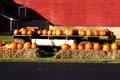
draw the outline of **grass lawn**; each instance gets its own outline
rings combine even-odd
[[[106,59],[99,59],[101,60],[93,59],[80,59],[82,60],[78,59],[55,59],[54,57],[50,57],[48,58],[0,58],[0,62],[44,62],[57,63],[120,63],[120,59],[115,60],[109,59],[110,60]]]
[[[13,36],[7,35],[0,35],[0,42],[5,42],[10,43],[8,42],[13,42],[15,40],[11,37]]]

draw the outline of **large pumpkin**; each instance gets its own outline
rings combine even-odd
[[[23,49],[23,43],[18,43],[17,45],[17,49]]]
[[[56,30],[56,35],[58,36],[62,35],[62,31],[60,30]]]
[[[92,30],[86,30],[86,36],[92,36]]]
[[[117,50],[118,48],[119,47],[117,42],[113,42],[115,43],[112,43],[111,48],[113,50]]]
[[[32,43],[31,46],[32,49],[38,48],[37,44],[36,43]]]
[[[71,50],[75,50],[79,48],[78,47],[77,44],[73,43],[75,44],[71,44]]]
[[[109,44],[105,44],[104,46],[103,44],[103,51],[104,51],[108,52],[110,49],[110,45]]]
[[[101,49],[101,45],[98,43],[94,43],[93,48],[95,50],[100,50]]]
[[[93,35],[95,36],[99,36],[99,31],[97,30],[93,30]]]
[[[24,45],[24,49],[30,49],[31,47],[31,42],[26,42]]]
[[[86,51],[87,50],[91,50],[93,47],[92,43],[90,42],[88,42],[85,46]]]
[[[25,30],[27,29],[22,27],[19,31],[19,32],[23,32],[21,31]]]
[[[67,44],[63,44],[62,46],[61,44],[61,49],[63,50],[67,50],[71,47]]]
[[[17,29],[15,30],[14,31],[14,35],[18,35],[19,34],[19,30]]]
[[[13,49],[17,49],[17,43],[16,42],[12,42],[10,45],[10,48]]]
[[[78,30],[78,35],[81,36],[86,36],[86,31],[82,30]]]
[[[85,46],[81,44],[78,45],[78,50],[80,50],[81,51],[85,49]]]
[[[107,32],[106,34],[106,30],[99,30],[99,35],[102,36],[106,36]]]

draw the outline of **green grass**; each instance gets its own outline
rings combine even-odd
[[[14,41],[15,40],[11,37],[13,36],[7,35],[0,35],[0,42],[5,42],[10,43]]]
[[[80,59],[82,60],[78,59],[56,59],[53,57],[51,58],[0,58],[0,62],[44,62],[57,63],[120,63],[120,59],[115,60],[109,59],[99,59],[101,60],[93,59]]]

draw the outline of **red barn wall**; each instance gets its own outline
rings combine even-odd
[[[25,6],[34,10],[44,17],[53,24],[55,25],[72,26],[120,26],[120,0],[13,0],[17,3]]]

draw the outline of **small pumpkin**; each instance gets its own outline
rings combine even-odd
[[[16,42],[12,42],[10,45],[10,48],[13,49],[17,49],[17,43]]]
[[[93,48],[95,50],[100,50],[101,49],[101,45],[98,43],[94,43]]]
[[[14,35],[18,35],[19,34],[19,30],[17,29],[14,30]]]
[[[86,31],[82,30],[78,30],[78,35],[81,36],[86,36]]]
[[[86,36],[92,36],[92,30],[86,30]]]
[[[23,43],[19,42],[17,45],[17,49],[23,49]]]

